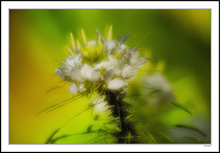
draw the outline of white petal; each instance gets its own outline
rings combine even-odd
[[[65,65],[73,67],[75,66],[74,62],[74,58],[70,56],[66,59],[66,61]]]
[[[132,51],[130,53],[130,57],[136,59],[137,59],[139,55],[139,51],[137,50]]]
[[[121,43],[120,50],[118,52],[120,53],[121,57],[127,54],[128,50],[130,52],[128,47],[126,45],[122,44]]]
[[[96,65],[95,64],[95,69],[99,69],[103,68],[104,69],[108,69],[111,65],[111,63],[109,62],[102,62],[100,63]]]
[[[118,61],[113,55],[109,55],[108,58],[111,63],[117,63]]]
[[[117,60],[114,56],[110,55],[109,54],[108,58],[111,64],[111,66],[110,66],[114,71],[115,74],[119,73],[121,70],[120,68],[118,58]]]
[[[90,80],[92,71],[93,71],[93,68],[87,64],[84,64],[81,70],[81,72],[84,77],[85,78],[89,80]]]
[[[69,89],[69,92],[74,95],[77,94],[77,87],[75,83],[72,83]]]
[[[72,71],[72,77],[78,81],[80,82],[84,82],[84,78],[82,74],[79,70],[75,69],[72,69],[71,73]]]
[[[133,51],[131,52],[130,53],[130,64],[134,64],[138,58],[139,54],[139,51]]]
[[[121,44],[121,50],[123,50],[129,47],[125,46],[127,45]]]
[[[63,67],[55,69],[55,72],[61,79],[66,80],[75,80],[73,79],[72,79],[70,71],[72,71],[67,67]]]
[[[107,49],[107,53],[114,53],[120,46],[120,45],[117,41],[113,40],[112,40],[108,42],[106,49]]]
[[[65,81],[67,79],[68,80],[72,80],[72,81],[76,79],[72,77],[71,70],[72,68],[68,66],[65,66],[61,68],[61,70],[64,76],[65,76]]]
[[[112,41],[110,41],[107,45],[107,50],[111,50],[116,49],[117,45],[116,42]]]
[[[91,74],[91,78],[90,78],[92,82],[97,82],[101,81],[101,70],[99,69],[94,69]]]
[[[86,84],[82,83],[78,83],[77,86],[78,84],[78,88],[79,92],[83,92],[85,90],[84,85]]]
[[[55,72],[61,79],[65,80],[65,75],[62,71],[61,68],[57,68],[56,70],[55,68]]]
[[[104,76],[104,81],[107,83],[113,78],[115,74],[113,69],[111,68],[109,68],[106,72]]]
[[[116,90],[121,88],[124,87],[125,83],[123,80],[119,79],[115,79],[111,80],[108,84],[108,89],[112,90]]]
[[[78,67],[81,65],[82,58],[80,53],[74,60],[74,64],[77,68]]]
[[[143,66],[147,61],[147,59],[143,57],[140,58],[135,60],[135,62],[131,65],[134,66],[135,66],[139,68]]]
[[[87,69],[83,72],[86,74],[84,74],[86,79],[91,80],[92,73],[93,69]]]
[[[138,68],[136,67],[126,66],[123,70],[121,74],[122,77],[126,79],[130,79],[128,78],[135,76],[137,74],[138,70]]]
[[[123,56],[120,60],[119,58],[119,62],[118,66],[119,64],[119,69],[121,69],[121,71],[124,67],[126,63],[126,59],[127,60],[125,56]]]
[[[106,107],[106,103],[102,101],[104,101],[104,99],[99,100],[97,103],[93,103],[95,104],[94,111],[100,112],[104,112],[108,110],[108,107]]]

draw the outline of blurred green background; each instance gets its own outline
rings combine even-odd
[[[158,117],[153,119],[167,125],[180,124],[191,124],[197,127],[206,133],[206,137],[198,136],[206,143],[210,143],[210,129],[211,79],[211,10],[203,9],[155,10],[157,9],[147,10],[106,10],[102,9],[98,10],[86,10],[82,9],[74,10],[34,10],[10,10],[9,53],[9,85],[10,89],[9,94],[10,99],[9,106],[9,139],[9,143],[14,144],[21,144],[44,143],[52,132],[64,124],[75,115],[87,108],[89,99],[85,98],[76,101],[52,112],[36,116],[40,111],[55,103],[62,101],[72,96],[67,92],[69,84],[61,82],[60,78],[55,75],[54,71],[59,65],[69,55],[64,46],[70,45],[70,39],[69,35],[71,31],[76,39],[83,40],[80,33],[82,27],[86,33],[88,40],[96,39],[95,29],[98,29],[106,38],[109,26],[113,24],[113,38],[117,39],[127,33],[131,34],[125,44],[132,47],[140,47],[142,56],[146,56],[149,60],[144,70],[140,71],[139,76],[147,76],[151,70],[160,71],[171,85],[175,96],[178,102],[190,109],[193,114],[192,116],[178,108],[158,111]],[[98,126],[102,125],[107,115],[102,114],[100,120],[96,121],[94,118],[98,111],[91,115],[91,111],[86,111],[74,119],[64,128],[57,135],[79,133],[87,131],[89,125]],[[86,135],[79,135],[61,140],[56,143],[84,143],[96,136],[96,134],[88,134]],[[170,135],[189,134],[188,131],[174,131]],[[191,140],[177,139],[176,141],[180,143],[191,143]],[[49,90],[60,86],[64,87],[51,91]],[[136,79],[137,83],[141,84],[140,79]],[[151,108],[150,106],[143,111],[147,111]],[[153,116],[146,114],[147,118]],[[152,114],[157,116],[157,112]]]

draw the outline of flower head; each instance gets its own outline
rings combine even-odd
[[[99,88],[111,90],[116,90],[123,89],[127,87],[127,80],[136,75],[140,67],[142,67],[147,61],[147,59],[143,57],[139,57],[139,50],[136,48],[130,48],[122,43],[129,37],[129,33],[123,37],[118,41],[112,39],[112,26],[111,26],[108,34],[107,41],[101,34],[97,29],[96,32],[98,35],[98,40],[87,41],[86,36],[83,30],[82,31],[83,45],[78,41],[75,42],[73,35],[71,34],[72,49],[67,47],[70,54],[70,56],[66,58],[66,62],[63,62],[61,67],[57,68],[55,72],[61,79],[72,82],[72,83],[68,91],[72,94],[76,94],[82,92],[87,91],[89,87],[96,85],[95,91]]]

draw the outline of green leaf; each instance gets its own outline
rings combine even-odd
[[[47,113],[48,113],[53,111],[65,105],[66,104],[63,104],[59,105],[50,109],[47,111],[44,112]]]
[[[61,129],[59,128],[54,131],[52,133],[48,138],[46,142],[45,143],[45,144],[49,144],[56,133],[59,133],[57,132]]]
[[[54,104],[44,109],[37,114],[35,115],[37,116],[42,113],[47,111],[51,109],[53,109],[58,106],[62,104],[63,103],[65,103],[71,100],[72,100],[72,98],[68,98],[70,99],[67,99],[63,101],[56,104]]]
[[[174,141],[167,135],[161,132],[156,132],[159,134],[169,141],[169,142],[174,143]]]
[[[196,131],[202,135],[205,136],[207,135],[197,127],[192,125],[186,125],[178,124],[174,126],[177,126],[175,127],[181,128],[185,128],[190,129]]]
[[[153,135],[148,131],[147,134],[148,138],[155,144],[157,143]]]
[[[41,111],[37,114],[35,115],[37,116],[44,112],[48,112],[47,113],[57,109],[63,106],[76,100],[80,98],[81,98],[83,93],[82,93],[78,95],[77,95],[74,97],[72,97],[63,101],[52,105],[48,107]]]
[[[71,136],[72,135],[64,135],[59,137],[58,137],[50,140],[50,144],[53,144],[57,141],[64,138]]]
[[[59,86],[52,88],[46,91],[45,94],[46,94],[56,89],[63,87],[64,86]]]
[[[90,134],[95,132],[96,134],[98,131],[99,130],[94,130],[92,131],[86,132],[73,134],[71,135],[63,135],[61,136],[50,140],[50,144],[53,144],[59,140],[62,139],[73,136],[77,135],[86,134]]]
[[[177,107],[178,107],[191,115],[192,115],[192,112],[186,107],[176,102],[170,102],[171,104]]]

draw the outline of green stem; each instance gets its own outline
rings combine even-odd
[[[123,99],[125,96],[125,94],[124,94],[119,91],[112,91],[108,90],[105,92],[106,98],[107,99],[105,99],[112,113],[112,116],[119,119],[119,122],[116,122],[116,127],[120,130],[116,130],[113,134],[113,136],[115,136],[116,143],[137,143],[136,137],[135,123],[132,121],[130,119],[131,114],[130,113],[127,109],[126,104],[123,100]]]

